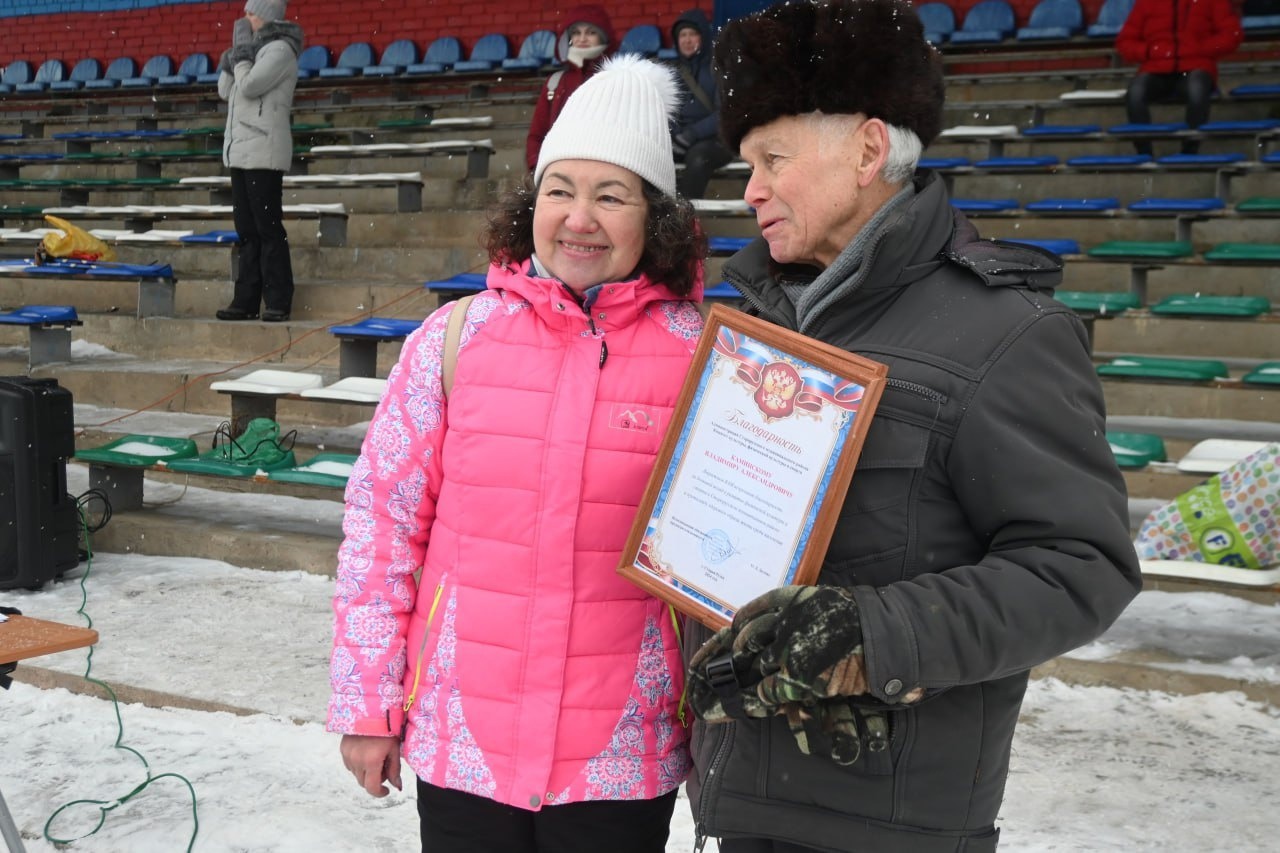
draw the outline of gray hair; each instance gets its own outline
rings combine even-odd
[[[889,148],[881,174],[886,182],[899,186],[911,180],[923,151],[923,145],[915,132],[909,129],[885,123],[888,132]],[[862,114],[827,114],[820,112],[813,112],[805,115],[818,136],[820,150],[825,151],[826,147],[849,138],[868,118]]]

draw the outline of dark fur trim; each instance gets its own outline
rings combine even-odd
[[[720,121],[722,138],[734,152],[749,131],[784,116],[820,111],[829,114],[862,113],[914,131],[926,148],[941,130],[944,85],[941,55],[925,41],[921,20],[907,0],[829,0],[819,3],[803,1],[776,5],[726,25],[718,37],[715,56],[720,92]]]

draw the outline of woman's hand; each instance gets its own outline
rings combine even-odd
[[[398,790],[402,790],[400,770],[400,738],[394,737],[344,735],[341,740],[340,748],[344,764],[363,788],[372,796],[381,798],[389,794],[389,789],[382,783],[387,782]]]

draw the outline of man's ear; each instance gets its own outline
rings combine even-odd
[[[883,169],[889,154],[889,137],[887,126],[880,118],[869,118],[863,122],[858,131],[863,139],[857,164],[858,186],[865,188],[878,178]]]

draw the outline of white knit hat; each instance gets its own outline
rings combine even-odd
[[[678,91],[674,73],[668,68],[635,55],[627,54],[610,58],[570,96],[543,142],[533,178],[537,183],[550,163],[568,159],[581,159],[611,163],[635,173],[669,196],[676,196],[675,170],[668,121],[678,108]]]

